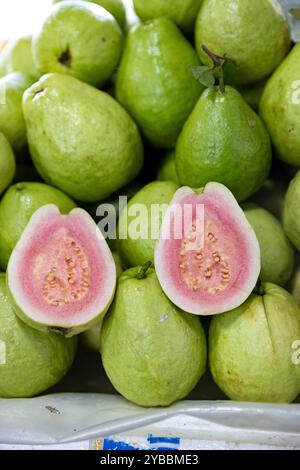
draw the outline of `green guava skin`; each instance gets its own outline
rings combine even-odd
[[[140,268],[133,268],[120,275],[116,296],[108,315],[104,321],[100,338],[100,351],[105,370],[114,387],[125,397],[138,405],[146,407],[157,406],[167,406],[174,402],[183,398],[189,394],[205,372],[206,366],[206,338],[199,319],[195,316],[187,314],[173,305],[165,295],[161,289],[154,270],[149,270],[145,278],[137,280],[136,276]]]
[[[278,220],[282,221],[283,217],[284,204],[284,200],[287,189],[285,182],[277,180],[268,179],[264,184],[260,190],[251,198],[251,201],[258,205],[262,207],[273,214]]]
[[[287,289],[291,294],[294,298],[300,307],[300,270],[299,257],[297,257],[296,262],[296,266],[293,275],[291,279],[288,283],[286,287]]]
[[[115,192],[135,179],[143,164],[143,147],[140,135],[136,125],[124,109],[112,98],[107,94],[88,85],[68,75],[54,74],[48,74],[24,93],[23,108],[27,129],[28,140],[32,158],[37,170],[46,182],[57,187],[81,202],[97,202],[105,199]]]
[[[92,1],[92,2],[97,4],[104,8],[115,17],[115,18],[118,22],[121,28],[124,30],[126,29],[126,11],[123,3],[122,0],[83,0],[86,1]],[[71,1],[69,0],[53,0],[53,3],[57,3],[63,1]]]
[[[20,72],[28,76],[32,77],[33,81],[38,79],[40,75],[36,68],[33,60],[32,49],[32,36],[24,36],[8,44],[0,55],[0,76],[4,76],[11,73],[16,72]]]
[[[43,24],[40,30],[33,38],[33,53],[35,64],[41,75],[52,72],[70,75],[94,86],[101,87],[111,77],[119,62],[123,48],[124,42],[123,32],[115,18],[105,10],[94,3],[79,1],[68,1],[55,6]]]
[[[66,339],[55,333],[44,333],[36,331],[25,324],[16,316],[8,298],[5,277],[5,273],[0,273],[0,343],[5,343],[6,348],[6,360],[5,364],[0,364],[0,396],[3,398],[21,398],[32,397],[43,392],[60,381],[72,365],[75,355],[77,347],[77,340],[73,338],[71,339]]]
[[[264,80],[252,85],[240,87],[238,89],[244,99],[251,108],[256,112],[258,112],[260,103],[267,81],[267,79],[264,79]]]
[[[268,81],[263,94],[260,105],[260,113],[267,126],[276,150],[277,156],[284,162],[291,165],[300,167],[300,109],[299,105],[300,101],[299,93],[300,87],[299,77],[300,55],[300,44],[296,44],[290,53],[274,73]]]
[[[125,266],[132,267],[146,263],[148,261],[154,262],[154,251],[161,224],[166,211],[178,187],[175,183],[168,181],[164,182],[154,181],[143,188],[131,199],[126,207],[122,212],[119,221],[117,246],[122,262]],[[145,219],[143,216],[141,226],[137,222],[133,227],[134,219],[140,219],[138,211],[136,214],[130,214],[130,210],[136,205],[142,205],[145,211]],[[140,238],[135,239],[131,231],[135,228],[136,224],[138,229],[142,229],[148,226],[148,235],[146,239]],[[158,213],[151,212],[151,208],[153,204],[163,205]],[[151,238],[151,226],[157,237]]]
[[[6,137],[12,146],[15,152],[18,152],[24,148],[27,142],[26,135],[26,127],[22,109],[22,99],[24,91],[32,85],[33,79],[19,72],[14,72],[0,79],[0,89],[4,90],[5,94],[5,102],[0,105],[0,130]]]
[[[129,32],[121,62],[117,75],[116,88],[116,96],[118,100],[129,112],[138,124],[142,132],[149,142],[156,147],[167,148],[174,147],[178,136],[185,121],[195,105],[203,90],[203,86],[195,80],[189,67],[200,65],[196,52],[177,27],[169,19],[161,18],[143,24],[139,24]]]
[[[180,186],[180,182],[177,173],[176,165],[175,160],[175,152],[176,151],[172,150],[168,152],[167,152],[161,161],[157,175],[157,180],[160,181],[172,181],[179,186]]]
[[[295,260],[294,251],[290,242],[285,234],[282,226],[278,220],[269,212],[264,209],[253,204],[246,204],[243,208],[246,217],[250,224],[254,230],[260,246],[261,256],[261,269],[260,278],[262,282],[270,282],[278,285],[283,286],[288,282],[292,275]]]
[[[200,6],[203,0],[133,0],[135,10],[139,17],[144,21],[162,17],[166,17],[173,21],[186,32],[191,33],[193,30],[196,17]]]
[[[300,197],[300,172],[298,172],[293,180],[291,181],[285,196],[284,204],[283,219],[283,225],[285,232],[290,240],[299,252],[300,250],[300,203],[299,205]]]
[[[255,83],[267,77],[281,62],[289,51],[291,41],[288,21],[279,3],[275,0],[204,0],[196,20],[195,38],[197,51],[201,61],[205,64],[211,65],[211,61],[201,47],[204,43],[214,53],[222,56],[226,55],[235,61],[237,66],[236,81],[239,85],[245,85]]]
[[[210,328],[209,337],[209,359],[210,367],[214,380],[227,396],[233,400],[249,402],[259,402],[288,403],[294,401],[300,391],[300,366],[293,363],[293,343],[300,339],[300,313],[299,306],[291,295],[283,289],[273,284],[268,283],[263,285],[265,295],[252,294],[242,306],[230,312],[213,317]]]
[[[268,176],[271,164],[271,145],[269,136],[261,119],[245,102],[238,91],[226,85],[225,93],[220,93],[219,88],[215,87],[205,90],[185,124],[177,142],[176,151],[176,166],[179,179],[182,185],[196,188],[203,187],[208,183],[212,181],[224,184],[232,191],[238,201],[244,201],[253,194],[261,187]]]
[[[22,182],[14,185],[9,188],[4,195],[0,203],[0,266],[2,270],[6,270],[10,255],[25,228],[34,212],[41,207],[47,204],[53,204],[57,205],[62,213],[67,214],[77,206],[69,197],[59,190],[45,184],[36,182]]]
[[[0,132],[0,196],[6,188],[10,185],[14,177],[15,173],[16,166],[15,161],[15,157],[11,146],[5,136]]]

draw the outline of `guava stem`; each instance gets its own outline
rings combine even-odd
[[[202,48],[205,53],[209,56],[213,63],[215,69],[217,73],[216,74],[219,81],[219,92],[223,94],[224,92],[225,94],[225,83],[224,78],[223,63],[224,59],[226,62],[226,58],[218,55],[209,50],[205,44],[202,44]]]
[[[257,282],[256,286],[253,292],[258,295],[262,296],[266,294],[265,293],[262,281],[259,279]]]
[[[144,278],[145,278],[147,271],[152,267],[152,263],[153,262],[149,261],[142,266],[140,268],[136,276],[136,279],[140,280]]]

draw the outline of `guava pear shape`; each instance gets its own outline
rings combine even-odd
[[[280,63],[289,51],[291,41],[288,21],[282,8],[277,0],[204,0],[197,17],[195,35],[196,47],[202,63],[210,65],[210,61],[202,49],[202,43],[215,53],[221,56],[226,55],[235,61],[237,66],[237,83],[245,85],[255,83],[267,77]]]
[[[12,148],[5,136],[0,132],[0,196],[4,190],[9,186],[12,181],[14,177],[16,165],[15,164],[15,157]]]
[[[252,204],[246,204],[243,208],[245,215],[255,232],[260,246],[261,256],[261,269],[260,278],[262,282],[270,282],[279,285],[284,286],[291,277],[294,265],[294,252],[290,242],[284,232],[281,224],[273,215],[264,209]]]
[[[32,77],[33,81],[38,79],[40,75],[36,68],[33,60],[32,47],[32,37],[30,36],[19,37],[18,39],[7,44],[7,45],[3,51],[0,55],[0,76],[4,76],[11,73],[16,72],[20,72],[28,76]]]
[[[230,312],[212,319],[209,336],[209,357],[210,369],[214,379],[217,384],[229,398],[239,401],[287,403],[293,401],[300,392],[300,367],[299,354],[297,354],[297,343],[299,351],[300,325],[300,312],[298,304],[288,292],[274,284],[266,283],[263,287],[262,295],[252,294],[242,306]]]
[[[108,315],[104,320],[100,340],[100,350],[105,371],[115,388],[127,399],[141,406],[147,407],[154,406],[167,406],[174,402],[183,398],[189,394],[205,372],[206,366],[206,338],[199,319],[182,311],[174,306],[163,293],[159,285],[155,272],[151,269],[144,275],[145,267],[137,267],[124,272],[119,278],[116,296]]]
[[[300,59],[300,44],[296,44],[290,53],[270,78],[264,90],[260,105],[260,113],[267,126],[278,156],[281,160],[290,165],[300,166],[300,97],[299,93],[300,89],[299,75]]]
[[[52,72],[70,75],[94,86],[100,87],[111,77],[119,62],[123,48],[124,38],[123,33],[116,19],[107,10],[92,2],[75,0],[61,3],[53,7],[40,29],[33,39],[33,53],[35,64],[41,75]]]
[[[8,297],[5,277],[5,273],[0,273],[0,348],[1,352],[0,371],[0,397],[7,398],[24,398],[34,396],[43,392],[60,381],[72,365],[75,355],[77,347],[77,338],[66,339],[56,333],[51,333],[39,332],[23,323],[15,314]]]
[[[99,5],[104,8],[115,17],[122,29],[125,30],[126,28],[126,11],[123,3],[122,0],[84,0],[86,1],[90,1]],[[57,3],[61,1],[71,1],[69,0],[53,0],[53,3]]]
[[[74,209],[67,215],[61,215],[57,206],[53,205],[46,205],[37,210],[33,215],[12,252],[7,269],[7,279],[10,295],[14,303],[16,312],[22,320],[37,329],[49,331],[56,331],[68,337],[84,331],[98,323],[107,311],[113,299],[116,282],[116,268],[114,260],[100,230],[90,216],[82,209]]]
[[[271,145],[269,136],[261,119],[247,104],[236,90],[228,86],[221,92],[219,87],[209,88],[204,92],[187,120],[179,137],[176,148],[176,164],[178,176],[181,184],[196,188],[203,186],[211,181],[222,183],[228,187],[239,201],[243,201],[253,194],[261,187],[268,176],[271,163]]]
[[[176,184],[170,181],[164,182],[155,181],[147,185],[138,192],[129,202],[122,212],[119,220],[117,245],[118,251],[125,266],[135,266],[143,264],[148,261],[154,262],[154,250],[159,234],[162,221],[170,203],[178,187]]]
[[[241,305],[251,293],[255,286],[260,272],[260,250],[258,241],[252,228],[231,192],[223,185],[216,183],[209,183],[202,189],[195,191],[187,187],[180,188],[175,194],[164,217],[161,228],[160,236],[155,249],[155,265],[157,276],[164,292],[175,305],[187,312],[199,315],[211,315],[223,313]]]
[[[136,12],[140,18],[144,21],[162,17],[166,17],[173,21],[186,32],[192,32],[194,25],[195,19],[202,1],[203,0],[133,0],[134,5]]]
[[[285,196],[284,202],[283,221],[284,230],[291,241],[298,251],[300,251],[300,172],[298,172],[293,180],[291,181]]]
[[[75,202],[61,191],[48,185],[36,182],[22,182],[11,186],[5,193],[0,202],[0,266],[2,270],[6,270],[11,253],[34,212],[41,207],[48,204],[53,204],[59,207],[60,211],[64,214],[66,214],[76,207]]]
[[[78,200],[85,202],[97,202],[105,199],[133,180],[139,172],[143,163],[143,147],[137,127],[125,110],[109,95],[88,85],[68,75],[50,74],[43,77],[24,94],[23,107],[27,129],[28,140],[33,161],[37,169],[45,181],[57,187]]]
[[[23,149],[27,142],[26,133],[26,127],[22,109],[22,98],[24,91],[32,85],[33,81],[30,77],[18,72],[14,72],[0,79],[0,95],[6,98],[0,105],[0,131],[6,136],[16,153]]]
[[[175,158],[175,151],[173,150],[166,153],[161,162],[159,168],[157,175],[157,180],[162,181],[172,181],[179,186],[180,186],[180,182],[177,173]]]
[[[157,147],[168,148],[174,147],[178,136],[185,121],[195,105],[203,90],[203,86],[194,79],[190,67],[199,65],[199,60],[195,51],[188,41],[171,21],[165,18],[161,18],[132,28],[128,35],[125,49],[117,75],[116,90],[117,99],[129,112],[138,124],[142,132],[152,145]]]

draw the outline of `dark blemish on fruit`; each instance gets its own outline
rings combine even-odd
[[[57,326],[49,327],[48,326],[48,331],[51,332],[55,332],[60,334],[64,336],[68,335],[71,331],[71,329],[69,328],[65,328]]]
[[[45,408],[49,411],[51,412],[49,413],[56,414],[60,414],[60,411],[54,407],[50,406],[45,406]]]
[[[107,39],[104,37],[101,38],[101,39],[103,43],[105,43]]]
[[[68,68],[70,68],[72,63],[72,58],[71,53],[69,48],[67,48],[61,55],[58,60],[64,66]]]

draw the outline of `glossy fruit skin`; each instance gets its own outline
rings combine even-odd
[[[159,169],[157,175],[157,180],[160,181],[172,181],[179,186],[180,186],[180,182],[177,173],[175,158],[175,152],[176,151],[172,150],[168,152],[167,152],[160,163]]]
[[[2,270],[6,270],[10,255],[25,228],[34,212],[41,207],[47,204],[54,204],[58,206],[62,213],[66,214],[76,207],[75,202],[61,191],[46,184],[35,182],[22,182],[11,186],[4,195],[0,203],[0,266]]]
[[[264,90],[260,105],[260,113],[266,124],[276,150],[277,155],[281,160],[290,165],[300,166],[300,127],[299,94],[300,84],[299,80],[300,48],[300,44],[296,44],[295,46],[287,57],[270,78]]]
[[[122,211],[119,222],[119,237],[117,243],[118,252],[125,266],[134,266],[141,265],[149,261],[154,262],[154,251],[163,217],[172,198],[178,187],[176,184],[170,181],[166,182],[155,181],[147,185],[138,192],[129,202],[126,208]],[[148,226],[147,239],[142,238],[134,239],[130,231],[130,224],[133,224],[138,214],[132,214],[134,206],[142,204],[147,211],[143,218],[142,227]],[[151,207],[155,204],[161,205],[161,211],[155,214],[151,213]],[[151,226],[153,227],[157,235],[154,239],[151,236]]]
[[[270,213],[264,209],[253,204],[246,204],[243,208],[244,212],[256,235],[259,242],[261,254],[261,269],[260,278],[262,282],[270,282],[282,286],[286,284],[291,277],[294,265],[294,251],[279,221]]]
[[[22,109],[22,98],[24,91],[32,85],[33,79],[19,72],[14,72],[0,79],[0,88],[5,90],[5,102],[0,105],[0,130],[7,138],[16,153],[23,149],[26,144],[26,127]]]
[[[224,93],[220,93],[217,87],[206,89],[185,124],[176,145],[176,164],[178,176],[181,184],[196,188],[201,187],[211,181],[222,183],[230,189],[238,201],[243,201],[256,192],[262,185],[268,176],[271,164],[271,146],[270,139],[263,123],[259,117],[247,104],[236,90],[227,86]]]
[[[116,94],[118,101],[124,106],[137,122],[142,132],[152,145],[157,147],[168,148],[174,147],[178,136],[185,121],[195,105],[203,90],[202,85],[194,79],[190,67],[200,65],[196,52],[179,30],[171,21],[165,17],[135,26],[128,34],[125,49],[117,75]]]
[[[291,41],[288,21],[279,3],[275,0],[222,0],[204,0],[197,17],[195,34],[197,51],[202,62],[210,65],[210,60],[201,48],[204,43],[211,51],[222,56],[226,54],[237,63],[237,83],[245,85],[257,82],[268,76],[280,63],[289,51]]]
[[[143,163],[143,146],[137,127],[125,110],[109,95],[67,75],[50,74],[45,76],[24,94],[23,107],[27,128],[29,145],[32,158],[37,169],[45,181],[57,187],[78,200],[85,202],[97,202],[105,199],[133,180],[139,172]]]
[[[52,11],[33,40],[33,49],[34,61],[41,75],[54,72],[70,75],[94,86],[101,87],[111,77],[119,62],[123,47],[123,34],[119,25],[113,16],[104,9],[93,3],[80,1],[68,1],[55,6]]]
[[[1,365],[0,370],[0,396],[4,398],[22,398],[35,396],[43,392],[60,381],[72,365],[75,355],[77,347],[77,340],[74,338],[66,339],[55,333],[45,333],[39,332],[26,325],[16,316],[8,298],[5,278],[5,274],[0,273],[0,342],[5,343],[6,363]]]
[[[162,17],[166,17],[173,21],[186,32],[192,32],[193,30],[195,19],[202,1],[203,0],[150,0],[134,0],[134,5],[136,12],[140,18],[144,21]]]
[[[300,199],[300,172],[298,172],[295,177],[291,182],[285,196],[284,204],[283,219],[283,224],[285,232],[295,247],[300,251],[300,207],[299,203]]]
[[[116,389],[129,400],[141,406],[147,407],[154,406],[168,406],[173,402],[183,398],[193,389],[205,371],[206,365],[206,338],[199,319],[188,314],[173,306],[161,290],[154,271],[150,269],[144,279],[135,279],[140,268],[133,268],[122,274],[119,279],[116,297],[102,328],[100,344],[100,350],[105,371]]]
[[[107,10],[107,11],[113,15],[118,22],[120,26],[124,31],[126,27],[126,13],[124,5],[122,1],[123,0],[84,0],[87,1],[91,1],[94,3],[96,3]],[[53,3],[57,3],[61,1],[67,1],[65,0],[53,0]]]
[[[28,76],[32,77],[33,81],[38,79],[40,75],[36,68],[33,60],[32,49],[32,36],[24,36],[8,44],[7,46],[0,55],[0,76],[4,76],[11,73],[16,72],[20,72]]]
[[[5,136],[0,132],[0,196],[6,188],[10,185],[14,177],[16,165],[15,164],[15,157],[12,148]]]
[[[287,403],[292,402],[300,392],[300,365],[293,362],[293,344],[300,339],[300,312],[299,307],[291,295],[280,287],[268,283],[263,285],[264,295],[252,294],[242,306],[232,311],[214,318],[211,323],[209,337],[209,355],[210,369],[214,379],[217,384],[229,398],[236,401]]]

